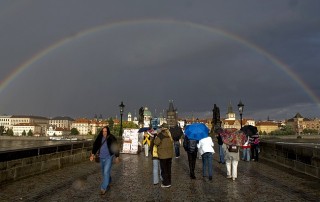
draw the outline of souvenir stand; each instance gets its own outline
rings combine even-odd
[[[139,149],[139,135],[138,130],[140,129],[124,129],[123,131],[122,140],[123,138],[123,143],[121,151],[121,153],[136,154],[138,154],[139,153],[141,149]]]

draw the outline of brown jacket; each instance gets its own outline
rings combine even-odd
[[[166,159],[173,158],[173,141],[171,137],[171,135],[168,129],[164,129],[166,130],[162,130],[155,139],[154,142],[154,144],[158,146],[158,155],[159,159]]]

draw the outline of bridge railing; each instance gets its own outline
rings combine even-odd
[[[273,162],[302,173],[318,178],[320,178],[320,147],[314,146],[314,147],[295,144],[289,144],[273,142],[263,141],[260,144],[260,150],[261,148],[260,156],[266,160]]]
[[[88,159],[91,152],[92,146],[92,141],[84,141],[80,142],[74,142],[66,143],[59,145],[46,146],[40,147],[23,149],[0,152],[0,183],[11,181],[29,176],[46,172],[52,170],[60,169],[64,167],[78,163]]]

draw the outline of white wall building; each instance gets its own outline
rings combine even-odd
[[[0,117],[0,126],[3,126],[5,130],[9,129],[10,128],[11,116],[3,115],[1,116]]]
[[[65,136],[70,134],[70,130],[69,129],[54,127],[56,126],[50,126],[46,132],[46,136]]]
[[[62,117],[55,117],[49,120],[49,125],[58,127],[59,128],[71,129],[71,126],[74,121],[75,120],[69,117],[64,117],[64,116]]]
[[[42,127],[38,125],[33,123],[21,123],[14,125],[12,128],[14,136],[22,136],[22,134],[25,130],[26,134],[27,135],[30,130],[33,134],[33,136],[40,136],[42,131],[41,128]]]

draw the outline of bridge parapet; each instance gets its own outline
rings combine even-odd
[[[74,142],[66,143],[59,145],[38,147],[36,148],[29,148],[25,149],[0,152],[0,183],[12,181],[26,177],[46,172],[51,170],[55,170],[63,168],[67,166],[75,164],[83,161],[88,159],[92,148],[92,141],[84,141],[80,142]]]
[[[302,173],[318,178],[320,178],[320,147],[311,147],[303,146],[295,144],[287,144],[283,143],[267,142],[263,141],[260,145],[261,145],[261,151],[260,156],[264,159],[273,162]]]

